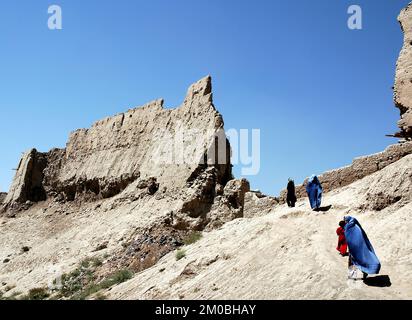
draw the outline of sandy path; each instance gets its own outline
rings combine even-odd
[[[347,281],[347,259],[340,256],[336,250],[337,238],[335,231],[340,220],[351,209],[341,204],[341,196],[334,201],[335,194],[326,197],[325,202],[332,204],[333,208],[325,213],[315,213],[308,209],[306,201],[301,201],[295,209],[280,207],[265,217],[237,220],[227,224],[221,229],[205,234],[204,238],[194,245],[187,247],[187,257],[177,262],[173,254],[168,255],[154,267],[138,275],[130,281],[113,289],[109,296],[114,299],[344,299],[399,299],[412,297],[411,286],[405,283],[405,278],[411,278],[405,271],[411,260],[411,255],[405,257],[405,264],[393,263],[389,248],[382,250],[382,241],[378,240],[379,226],[375,222],[383,217],[364,214],[358,215],[368,232],[383,263],[382,275],[389,275],[392,282],[392,287],[381,287],[369,286],[360,281]],[[392,212],[393,221],[399,221],[397,215],[403,215],[411,208],[405,208],[399,212]],[[349,195],[352,188],[347,188]]]

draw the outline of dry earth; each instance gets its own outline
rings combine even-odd
[[[310,210],[306,199],[299,201],[296,208],[291,209],[284,206],[277,207],[269,214],[262,217],[236,220],[225,225],[221,229],[206,233],[200,241],[186,248],[186,257],[177,262],[174,253],[167,255],[155,266],[139,274],[133,279],[109,291],[111,299],[412,299],[412,242],[410,213],[412,209],[411,197],[412,163],[412,156],[408,156],[376,173],[339,190],[326,194],[324,205],[333,205],[328,212],[315,213]],[[358,281],[347,281],[347,258],[342,258],[336,250],[337,238],[335,232],[338,222],[343,216],[349,214],[358,218],[366,231],[382,263],[381,275],[388,275],[392,286],[384,287],[368,285]],[[377,201],[370,200],[371,195],[380,195],[395,199],[398,192],[404,192],[404,197],[380,211],[361,208],[374,207]]]

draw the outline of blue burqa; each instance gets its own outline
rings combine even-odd
[[[312,175],[309,179],[306,186],[306,190],[309,198],[310,204],[312,209],[318,209],[321,207],[321,203],[322,195],[323,190],[318,178],[314,175]]]
[[[344,218],[346,223],[345,228],[345,235],[349,250],[352,260],[353,264],[365,273],[370,274],[378,274],[380,270],[381,266],[380,262],[374,251],[374,250],[365,232],[359,223],[355,218],[349,216]]]

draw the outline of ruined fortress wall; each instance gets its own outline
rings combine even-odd
[[[346,186],[371,174],[380,170],[404,157],[409,154],[412,154],[412,141],[389,146],[385,151],[375,154],[367,156],[356,158],[351,165],[324,173],[318,176],[325,192],[327,192]],[[307,180],[307,178],[302,185],[296,185],[296,194],[298,198],[307,197],[305,187]],[[283,204],[286,200],[287,191],[283,190],[280,195],[280,199]]]
[[[58,176],[60,182],[76,180],[80,177],[85,177],[89,180],[95,179],[120,177],[124,175],[144,178],[157,177],[159,183],[169,188],[181,188],[199,164],[205,152],[210,146],[213,140],[213,134],[221,126],[220,115],[213,106],[212,99],[210,76],[192,85],[189,90],[183,105],[173,110],[163,108],[163,100],[157,100],[139,108],[99,121],[87,130],[78,130],[71,135],[66,149],[65,162]]]
[[[3,203],[7,196],[7,193],[0,192],[0,205]]]
[[[10,188],[9,192],[4,200],[4,203],[18,202],[23,203],[27,201],[39,201],[47,199],[42,183],[43,179],[43,171],[47,164],[47,162],[45,154],[40,153],[35,149],[33,149],[25,153],[24,153],[17,168],[16,173]]]
[[[397,62],[394,92],[394,99],[396,106],[400,109],[401,117],[398,125],[401,131],[398,135],[402,137],[412,138],[412,4],[409,4],[406,8],[402,10],[398,18],[404,33],[404,43]]]
[[[156,100],[141,107],[98,121],[89,129],[81,129],[72,133],[65,149],[54,149],[47,153],[41,153],[33,149],[24,154],[17,171],[5,204],[44,200],[48,196],[63,196],[67,200],[73,200],[79,192],[89,191],[109,197],[124,190],[126,186],[138,179],[154,178],[162,189],[166,189],[172,192],[184,188],[191,177],[198,172],[203,160],[207,164],[208,153],[215,148],[216,133],[223,130],[223,119],[213,105],[211,77],[207,76],[194,84],[189,89],[182,105],[175,109],[164,109],[162,100]],[[218,150],[226,150],[225,162],[220,165],[212,164],[216,169],[216,183],[225,184],[231,177],[230,148],[224,134],[224,147]]]

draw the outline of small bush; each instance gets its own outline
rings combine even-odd
[[[133,273],[129,270],[120,270],[108,277],[99,283],[91,283],[84,288],[82,288],[76,293],[72,295],[71,300],[84,300],[103,289],[107,289],[117,284],[125,282],[133,277]],[[97,295],[104,296],[101,293]]]
[[[100,267],[103,264],[101,259],[96,257],[92,258],[87,258],[82,261],[77,269],[68,274],[62,275],[62,287],[60,290],[60,294],[65,297],[73,297],[76,299],[82,299],[83,295],[87,296],[96,292],[94,286],[95,274],[96,268]]]
[[[107,289],[117,284],[127,281],[133,277],[133,273],[129,270],[120,270],[112,274],[100,282],[97,282],[97,278],[95,274],[97,268],[102,265],[102,261],[98,258],[87,258],[80,263],[79,267],[70,273],[62,276],[62,286],[58,294],[62,297],[68,298],[72,300],[84,300],[94,294],[99,294],[98,292],[103,289]]]
[[[202,233],[197,231],[189,234],[183,241],[184,244],[186,245],[190,245],[195,243],[201,239],[202,237]]]
[[[95,299],[98,300],[107,300],[107,296],[101,293],[97,293]]]
[[[84,300],[91,295],[101,290],[102,289],[100,285],[93,283],[86,287],[78,293],[74,295],[71,299],[74,300]]]
[[[184,258],[185,256],[186,258],[186,251],[181,249],[179,249],[176,253],[176,260],[178,261]]]
[[[81,262],[80,266],[86,269],[92,267],[98,267],[102,265],[102,261],[99,258],[95,257],[93,258],[87,258]]]
[[[81,273],[78,268],[71,273],[69,274],[64,274],[62,277],[62,286],[60,290],[60,292],[63,296],[68,297],[82,290],[83,286],[83,282],[81,277]]]
[[[129,270],[120,270],[110,276],[106,279],[101,282],[101,287],[104,289],[110,288],[114,285],[119,284],[125,282],[133,277],[133,273]]]
[[[49,296],[47,289],[43,288],[33,288],[35,289],[31,289],[28,294],[25,298],[27,298],[24,300],[44,300],[48,298]]]

